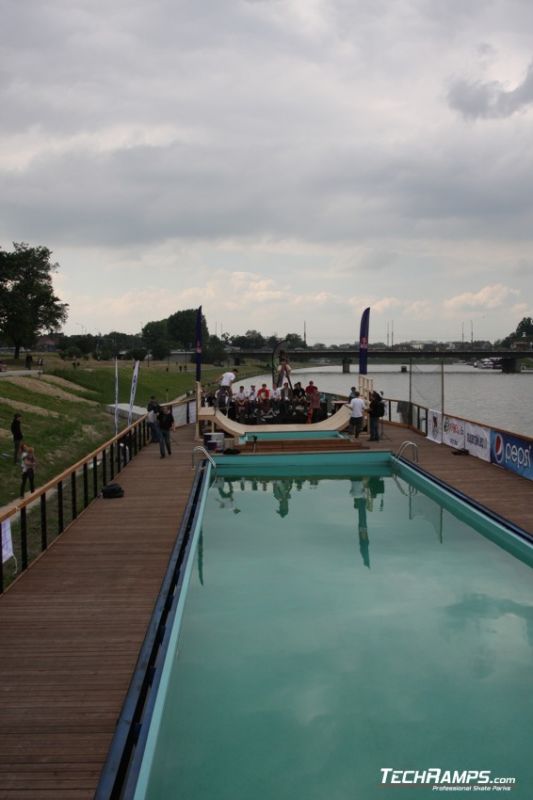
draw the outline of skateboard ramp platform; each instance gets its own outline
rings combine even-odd
[[[198,414],[198,421],[210,422],[216,427],[230,435],[239,436],[261,432],[276,432],[321,431],[340,431],[347,427],[351,416],[351,410],[348,405],[344,405],[332,415],[326,419],[316,423],[305,424],[265,425],[257,425],[243,424],[230,419],[218,409],[211,407],[200,407]]]

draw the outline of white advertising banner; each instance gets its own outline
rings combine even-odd
[[[118,361],[115,357],[115,434],[118,434],[119,422],[119,410],[118,406],[119,400],[119,382]]]
[[[428,415],[428,427],[427,438],[438,443],[442,443],[442,416],[441,411],[429,410]]]
[[[2,563],[3,563],[14,557],[11,529],[10,520],[8,519],[1,523],[2,545]]]
[[[465,445],[465,421],[448,415],[444,415],[442,423],[442,442],[447,445],[460,450],[464,449]]]
[[[491,434],[490,429],[471,422],[465,422],[465,443],[464,447],[468,450],[470,454],[488,462],[491,462]]]
[[[134,369],[132,379],[129,408],[128,419],[128,426],[130,426],[132,422],[132,415],[137,385],[140,363],[140,361],[135,361]]]

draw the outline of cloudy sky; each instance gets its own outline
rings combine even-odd
[[[513,330],[523,316],[533,314],[533,2],[527,0],[122,0],[1,0],[0,103],[0,247],[10,249],[13,241],[48,246],[61,267],[54,282],[60,297],[71,305],[66,332],[137,331],[147,322],[202,303],[211,332],[242,333],[254,327],[266,334],[307,331],[309,342],[341,343],[355,340],[363,307],[372,307],[370,339],[384,341],[393,327],[395,340],[428,339],[498,338]]]

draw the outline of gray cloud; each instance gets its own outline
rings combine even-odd
[[[448,101],[451,107],[459,112],[466,118],[502,118],[509,117],[518,111],[526,108],[533,103],[533,62],[529,67],[522,83],[512,90],[506,90],[503,84],[498,81],[482,82],[474,82],[460,79],[453,82],[448,93]]]
[[[533,4],[519,0],[454,0],[440,5],[430,0],[275,0],[271,2],[222,0],[58,0],[9,1],[2,21],[3,55],[0,77],[0,242],[26,241],[73,253],[86,267],[96,250],[110,272],[138,255],[141,264],[148,254],[183,252],[177,261],[185,273],[206,257],[205,275],[220,267],[236,271],[263,270],[265,278],[296,275],[319,297],[328,273],[327,294],[345,297],[347,275],[357,275],[381,296],[418,298],[415,291],[430,273],[433,291],[452,274],[472,283],[460,290],[477,292],[478,272],[471,279],[465,251],[479,250],[497,277],[506,265],[520,263],[533,234],[531,119],[523,113],[508,123],[503,118],[531,103],[531,68],[524,82],[511,92],[499,83],[454,82],[447,103],[441,92],[449,75],[465,75],[465,60],[474,59],[475,68],[498,69],[498,59],[524,63],[524,33],[533,23]],[[500,116],[502,124],[466,126],[449,105],[466,117]],[[515,280],[528,287],[532,280],[525,270]]]

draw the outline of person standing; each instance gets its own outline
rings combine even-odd
[[[21,449],[21,444],[23,440],[23,436],[21,428],[21,413],[16,413],[13,418],[11,425],[11,431],[13,436],[14,450],[14,463],[16,464],[18,460]]]
[[[311,380],[305,390],[306,397],[308,402],[307,424],[317,421],[318,414],[320,410],[320,393],[312,380]]]
[[[26,483],[29,482],[31,492],[33,493],[35,489],[34,482],[34,477],[36,465],[36,461],[33,447],[26,446],[22,454],[22,479],[20,493],[21,498],[23,498],[25,493]]]
[[[356,391],[355,396],[349,403],[351,410],[350,429],[351,433],[355,435],[357,439],[363,427],[363,422],[365,410],[365,405],[364,401],[360,396],[359,392]]]
[[[369,441],[379,441],[379,419],[383,416],[384,410],[384,404],[381,396],[377,391],[373,391],[371,397],[368,411],[370,426],[370,432]]]
[[[164,406],[161,410],[158,416],[159,429],[160,439],[159,437],[160,453],[160,457],[165,459],[165,449],[170,457],[171,454],[171,444],[170,433],[175,430],[175,422],[172,414],[172,410],[170,406]]]
[[[238,369],[235,368],[234,371],[227,371],[221,375],[219,380],[218,401],[218,405],[221,410],[226,409],[226,413],[227,413],[232,396],[232,383],[236,380]]]
[[[150,434],[150,443],[158,443],[160,439],[159,435],[158,416],[155,410],[152,408],[148,411],[146,420],[148,429]]]
[[[147,411],[149,412],[153,410],[156,414],[159,414],[161,407],[154,395],[152,395],[149,400],[147,406]]]

